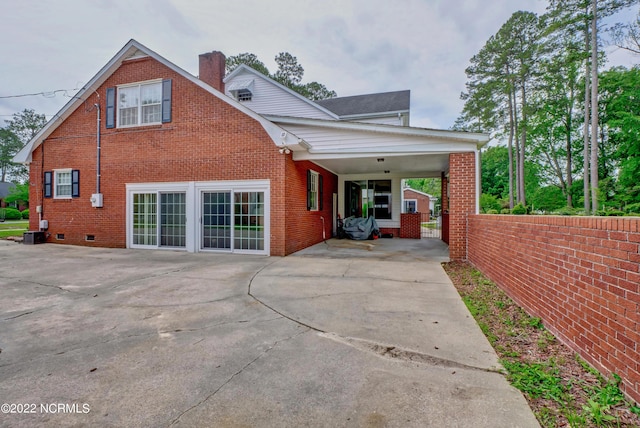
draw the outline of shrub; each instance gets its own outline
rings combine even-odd
[[[29,209],[26,209],[21,212],[22,218],[23,219],[29,219]]]
[[[631,204],[628,204],[625,208],[625,212],[629,214],[633,214],[638,215],[639,212],[640,214],[640,203],[635,203]]]
[[[501,214],[511,214],[511,210],[509,208],[505,208],[500,211]]]
[[[22,215],[21,215],[20,211],[14,208],[2,208],[4,209],[0,209],[0,218],[4,218],[6,220],[18,220],[22,219]]]
[[[482,210],[487,213],[491,210],[499,210],[501,207],[500,203],[496,197],[492,195],[483,193],[480,198],[480,206]]]
[[[523,203],[518,203],[518,204],[514,206],[514,207],[511,211],[512,214],[517,215],[523,215],[527,213],[527,209],[521,204]]]
[[[576,209],[575,208],[563,207],[563,208],[556,211],[555,214],[567,216],[579,215],[579,211]]]
[[[486,214],[498,214],[498,210],[494,209],[490,209],[486,211]]]

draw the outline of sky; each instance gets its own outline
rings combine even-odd
[[[30,108],[50,118],[69,101],[69,97],[87,82],[132,38],[194,75],[198,74],[198,54],[218,50],[229,56],[245,52],[255,53],[273,73],[277,68],[273,59],[279,52],[290,52],[305,69],[303,82],[318,81],[343,96],[411,89],[411,126],[446,129],[452,126],[464,105],[459,96],[465,89],[465,71],[470,59],[515,11],[524,10],[542,14],[548,2],[540,0],[233,0],[46,0],[3,1],[0,35],[0,126],[15,113]],[[629,66],[639,63],[640,58],[609,49],[610,64]],[[636,13],[629,12],[621,20],[630,22]],[[10,96],[34,93],[45,95],[5,98]]]

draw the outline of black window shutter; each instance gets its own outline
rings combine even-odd
[[[311,170],[307,170],[307,209],[308,211],[311,210]]]
[[[320,211],[324,210],[323,209],[323,176],[319,174],[318,179],[318,200],[319,198],[318,206]]]
[[[79,170],[72,170],[71,174],[72,188],[71,196],[75,198],[80,196],[79,179]]]
[[[48,171],[44,172],[44,197],[47,198],[51,198],[52,196],[52,173],[51,171]]]
[[[105,123],[106,128],[115,128],[115,103],[116,87],[111,87],[106,89],[106,125]]]
[[[166,123],[171,122],[171,108],[172,88],[171,83],[172,85],[172,79],[166,79],[168,80],[163,80],[162,85],[162,123]]]

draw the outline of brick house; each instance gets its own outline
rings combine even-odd
[[[224,55],[216,51],[199,56],[199,77],[194,76],[132,39],[93,77],[13,159],[30,166],[30,200],[35,211],[30,220],[30,230],[45,230],[47,242],[109,247],[182,249],[190,252],[219,251],[283,256],[332,237],[338,216],[374,216],[383,230],[399,232],[402,227],[401,180],[410,177],[447,176],[442,185],[449,188],[452,242],[466,242],[466,231],[459,228],[468,214],[477,212],[477,175],[478,149],[488,141],[487,135],[409,127],[409,91],[402,91],[313,102],[244,65],[224,77]],[[450,246],[452,259],[461,251]]]
[[[429,194],[407,187],[403,187],[403,213],[417,213],[434,214],[435,204],[436,198]]]

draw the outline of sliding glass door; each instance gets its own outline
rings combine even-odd
[[[243,250],[264,251],[265,234],[265,197],[264,192],[215,192],[203,191],[201,197],[201,243],[200,248],[204,250]]]
[[[133,193],[133,223],[132,244],[138,246],[152,246],[184,248],[186,244],[186,196],[184,192],[170,193]]]

